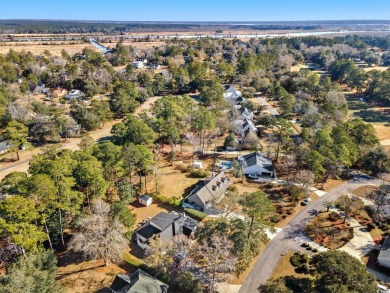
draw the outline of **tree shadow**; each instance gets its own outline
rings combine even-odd
[[[362,111],[355,112],[354,115],[359,117],[366,122],[377,123],[390,123],[390,115],[386,114],[388,113],[384,114],[383,112],[374,110],[360,110]]]
[[[80,274],[86,271],[93,270],[100,267],[104,267],[104,264],[96,266],[94,266],[82,269],[75,271],[70,272],[68,273],[60,274],[56,276],[56,280],[60,280],[70,275],[76,274]]]
[[[94,292],[95,293],[108,293],[112,292],[109,288],[105,287],[105,288],[100,289]]]
[[[79,264],[85,261],[81,252],[76,252],[71,250],[67,250],[63,252],[57,254],[57,262],[58,260],[57,266],[59,267],[63,267],[72,264]]]

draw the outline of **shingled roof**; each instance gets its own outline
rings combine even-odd
[[[381,250],[378,257],[379,264],[381,264],[381,261],[389,262],[390,260],[390,237],[387,237],[384,242],[381,248]]]
[[[245,167],[249,167],[255,165],[261,166],[263,168],[272,172],[274,171],[272,160],[269,158],[264,156],[259,152],[254,152],[247,155],[240,157],[239,159],[241,163]]]
[[[122,293],[164,293],[168,292],[168,288],[169,286],[150,275],[143,271],[138,269],[134,274],[130,276],[122,274],[117,275],[110,288],[111,292]]]
[[[197,196],[205,205],[209,202],[213,201],[217,202],[221,200],[225,194],[230,184],[230,182],[227,176],[226,176],[224,172],[220,172],[218,175],[212,178],[200,189],[193,195],[189,197],[189,201],[191,201],[191,197],[193,196]]]

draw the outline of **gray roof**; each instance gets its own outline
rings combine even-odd
[[[0,142],[0,151],[4,151],[8,149],[10,146],[7,142]]]
[[[160,233],[170,226],[174,224],[177,229],[180,233],[183,233],[183,227],[187,227],[193,231],[199,223],[199,222],[193,219],[182,214],[177,213],[173,211],[169,213],[161,212],[154,217],[144,225],[137,230],[136,233],[147,239],[148,239],[154,235]]]
[[[245,167],[248,167],[256,165],[260,166],[263,168],[272,172],[274,171],[273,166],[272,160],[269,158],[264,156],[262,153],[258,152],[254,152],[247,155],[240,157],[239,160]]]
[[[141,195],[139,198],[146,201],[150,199],[151,198],[153,198],[147,195]]]
[[[222,199],[226,192],[228,187],[230,186],[230,182],[228,178],[223,171],[216,176],[212,178],[199,190],[193,195],[190,196],[189,199],[190,200],[192,196],[196,196],[205,204],[206,204],[211,201],[218,201]]]
[[[110,287],[111,290],[118,293],[166,293],[169,286],[150,275],[143,271],[139,269],[131,276],[120,274],[122,275],[117,275],[114,281]]]
[[[382,245],[381,250],[378,257],[379,262],[381,262],[381,260],[390,261],[390,237],[388,236],[385,240],[383,244]]]

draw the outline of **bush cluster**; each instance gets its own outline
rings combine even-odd
[[[160,194],[154,193],[152,194],[150,194],[152,198],[156,200],[161,203],[170,205],[174,207],[177,207],[181,205],[181,203],[180,199],[174,196],[175,197],[168,198]]]
[[[186,214],[187,214],[191,217],[197,220],[201,221],[207,217],[207,216],[204,212],[193,209],[187,208],[184,209],[184,210]]]

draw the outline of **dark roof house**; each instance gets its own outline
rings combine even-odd
[[[258,152],[254,152],[247,155],[239,157],[238,160],[242,168],[245,175],[251,175],[268,176],[275,177],[276,179],[276,174],[273,165],[272,159],[265,157],[262,153]]]
[[[169,213],[161,212],[151,219],[145,224],[135,231],[136,235],[136,240],[141,246],[154,236],[157,235],[167,241],[171,241],[174,236],[183,234],[189,237],[196,228],[199,222],[189,217],[184,214],[180,214],[173,211]]]
[[[388,236],[383,243],[377,260],[379,265],[383,267],[390,268],[390,237]]]
[[[196,192],[189,196],[187,200],[189,204],[195,205],[204,211],[211,207],[213,202],[219,202],[225,195],[227,190],[230,185],[230,180],[223,171],[216,176],[212,178],[202,180],[198,186],[199,187]]]
[[[109,289],[114,293],[167,293],[169,286],[143,271],[139,269],[135,273],[130,276],[124,274],[120,274],[116,276],[112,284]]]

